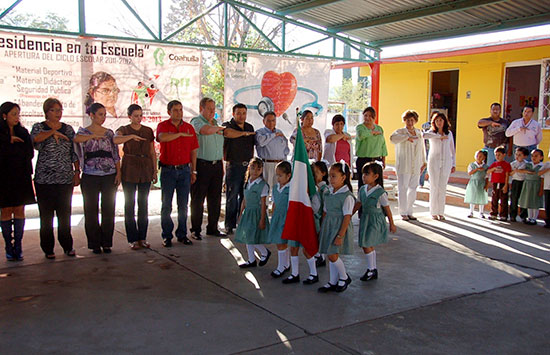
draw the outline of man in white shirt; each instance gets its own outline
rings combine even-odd
[[[507,129],[505,133],[507,137],[513,137],[514,150],[518,147],[525,147],[531,152],[532,150],[537,148],[538,144],[542,141],[542,131],[541,126],[538,121],[532,119],[534,108],[532,105],[527,105],[523,107],[522,118],[514,120]],[[530,156],[529,154],[528,160],[530,160]]]

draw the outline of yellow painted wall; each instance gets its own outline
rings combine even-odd
[[[418,127],[428,119],[428,110],[430,90],[430,71],[459,69],[457,113],[457,170],[466,171],[469,163],[473,161],[473,156],[476,150],[483,148],[483,135],[481,129],[477,128],[477,122],[480,118],[488,117],[491,102],[503,102],[503,81],[506,63],[536,60],[550,57],[550,46],[539,46],[530,48],[478,54],[430,59],[431,62],[442,61],[447,63],[420,63],[414,62],[381,64],[380,80],[379,123],[384,128],[389,155],[387,161],[392,165],[395,161],[395,150],[393,144],[389,141],[389,137],[394,130],[404,126],[400,116],[406,109],[413,109],[419,113],[419,122]],[[550,130],[544,130],[543,139],[540,148],[547,152],[550,145]],[[466,91],[471,91],[471,99],[466,98]]]

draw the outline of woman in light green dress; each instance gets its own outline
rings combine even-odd
[[[387,195],[383,187],[383,172],[382,167],[379,163],[373,162],[365,164],[362,170],[362,179],[364,183],[359,192],[359,199],[354,208],[354,212],[362,208],[358,238],[358,243],[365,253],[367,261],[367,269],[364,275],[360,278],[363,282],[377,279],[378,275],[376,263],[376,254],[374,246],[388,242],[388,226],[385,220],[387,215],[389,223],[389,229],[393,234],[396,231]]]
[[[468,174],[470,175],[470,179],[466,188],[464,202],[470,204],[470,214],[467,216],[472,219],[475,205],[478,205],[481,218],[485,218],[483,213],[484,207],[488,202],[487,183],[486,177],[488,166],[484,163],[487,159],[487,152],[483,150],[476,151],[475,157],[476,161],[471,163],[468,168]]]
[[[260,266],[266,265],[271,253],[263,244],[268,243],[269,222],[266,213],[266,200],[269,190],[269,186],[262,177],[263,165],[263,161],[257,158],[253,158],[249,164],[247,174],[247,183],[244,192],[244,200],[242,204],[240,219],[235,234],[235,241],[246,244],[247,245],[248,261],[238,266],[242,268],[257,267],[256,258],[254,252],[257,248],[261,256],[259,263]]]
[[[341,292],[347,289],[348,285],[351,283],[351,279],[347,273],[343,262],[339,257],[340,254],[353,254],[353,230],[351,220],[355,203],[355,199],[352,193],[352,188],[350,178],[350,168],[344,163],[334,163],[329,170],[329,181],[331,185],[330,193],[325,194],[323,219],[321,225],[319,240],[319,252],[327,254],[329,261],[329,270],[330,278],[329,282],[317,290],[323,293],[331,291]]]
[[[526,164],[525,169],[527,171],[518,202],[519,206],[528,210],[528,217],[525,221],[526,224],[535,225],[537,224],[536,220],[538,216],[538,210],[543,206],[542,197],[541,179],[537,172],[542,168],[543,152],[539,148],[532,151],[531,156],[532,162]]]

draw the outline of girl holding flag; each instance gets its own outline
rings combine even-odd
[[[350,168],[344,163],[335,163],[330,168],[329,172],[330,192],[325,196],[324,203],[324,211],[319,240],[319,252],[327,254],[329,261],[329,265],[330,281],[322,287],[318,289],[319,292],[324,293],[331,291],[341,292],[346,290],[351,281],[350,277],[346,272],[345,266],[343,262],[339,257],[340,254],[353,254],[353,231],[351,223],[351,219],[355,203],[355,199],[352,193],[352,188],[350,178]]]

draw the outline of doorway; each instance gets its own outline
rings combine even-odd
[[[537,119],[538,115],[539,100],[541,73],[541,65],[537,63],[533,65],[507,66],[506,68],[504,88],[505,89],[504,98],[504,109],[503,116],[510,121],[522,117],[522,110],[525,105],[533,105],[535,108],[534,119]]]
[[[430,107],[430,114],[435,111],[444,113],[448,118],[450,125],[450,129],[453,134],[455,146],[457,139],[456,135],[457,117],[457,108],[458,88],[459,70],[448,70],[446,71],[435,71],[431,72],[431,84]]]

